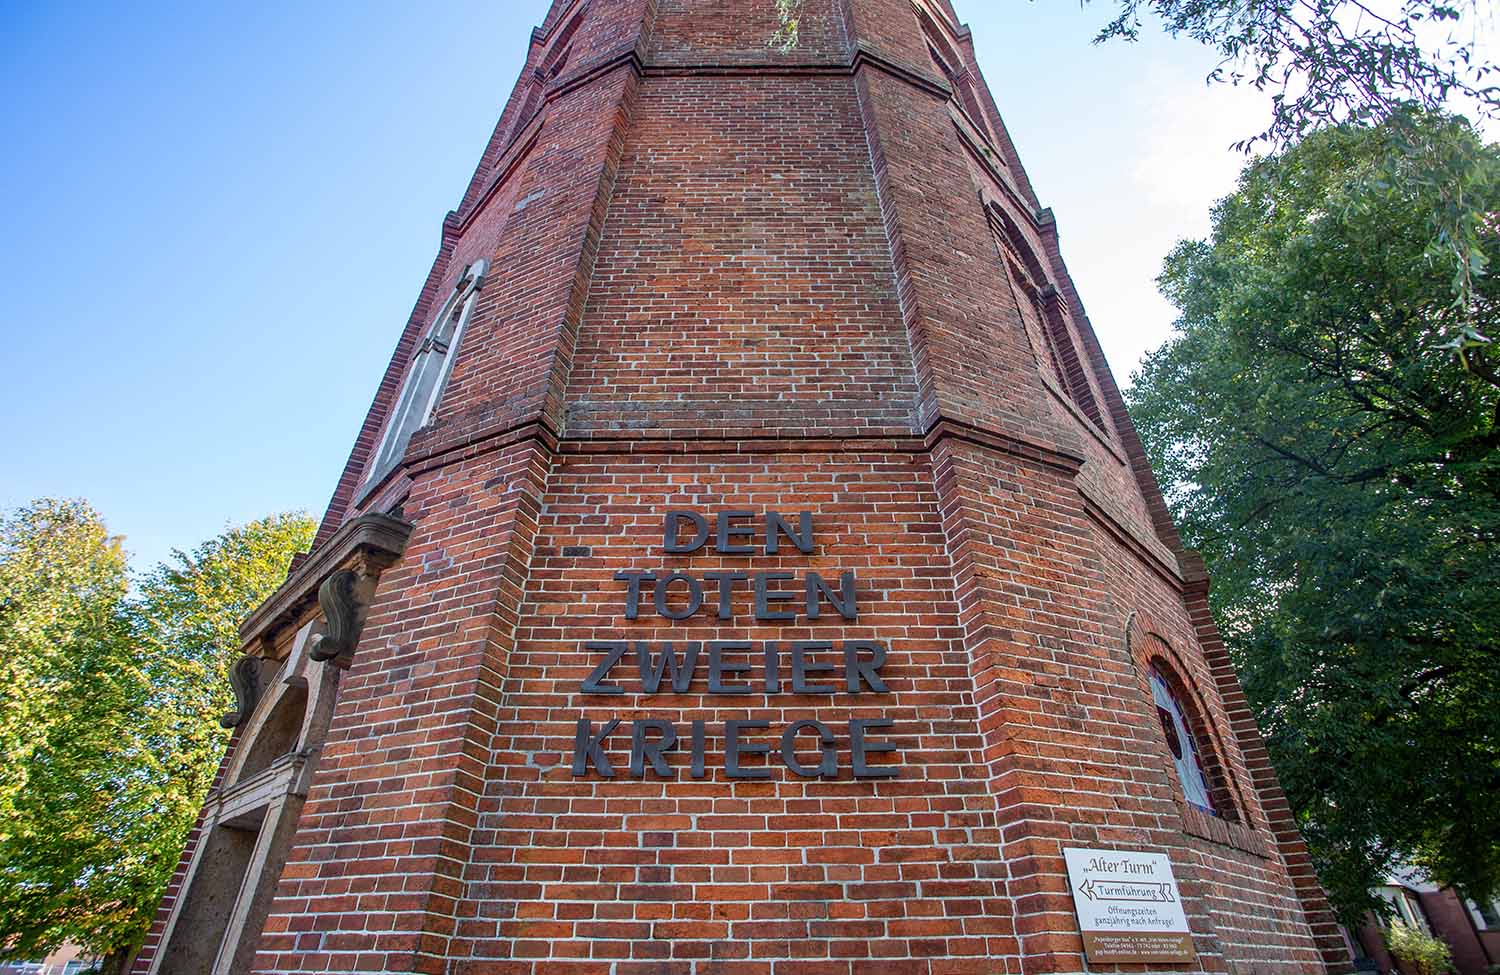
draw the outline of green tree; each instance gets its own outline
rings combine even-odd
[[[123,611],[128,585],[124,553],[95,512],[83,502],[42,499],[0,519],[0,739],[4,760],[0,768],[0,934],[7,954],[24,956],[69,937],[102,935],[107,941],[120,926],[123,906],[140,894],[133,821],[139,818],[128,770],[138,762],[141,739],[131,724],[146,686],[130,643]]]
[[[1440,260],[1450,271],[1452,296],[1457,312],[1445,321],[1444,344],[1468,368],[1470,350],[1487,348],[1493,340],[1480,329],[1481,310],[1475,307],[1476,279],[1487,271],[1484,188],[1491,175],[1485,163],[1422,122],[1431,115],[1457,109],[1487,120],[1500,119],[1500,88],[1492,84],[1497,68],[1482,55],[1478,35],[1489,10],[1476,0],[1403,0],[1398,4],[1371,4],[1366,0],[1300,0],[1296,2],[1242,3],[1237,0],[1104,0],[1117,14],[1095,37],[1095,42],[1138,39],[1148,19],[1174,37],[1188,37],[1214,50],[1221,60],[1209,81],[1250,86],[1271,94],[1271,114],[1264,130],[1244,137],[1238,147],[1284,149],[1311,132],[1333,125],[1350,124],[1370,127],[1387,138],[1382,164],[1386,181],[1416,180],[1428,186],[1424,199],[1426,257]]]
[[[1447,270],[1428,250],[1428,215],[1439,189],[1420,179],[1390,181],[1390,133],[1345,125],[1316,133],[1282,154],[1248,165],[1235,192],[1215,208],[1211,239],[1180,244],[1167,260],[1160,284],[1180,311],[1176,335],[1145,361],[1129,393],[1133,416],[1188,544],[1202,552],[1216,581],[1210,599],[1325,884],[1347,919],[1370,904],[1367,892],[1387,866],[1404,858],[1477,896],[1500,888],[1500,821],[1492,806],[1500,787],[1500,380],[1488,349],[1475,350],[1471,372],[1452,369],[1446,336],[1456,315]],[[1459,121],[1428,116],[1414,121],[1428,142],[1473,157],[1490,178],[1477,188],[1476,204],[1490,213],[1500,209],[1500,154]],[[1493,323],[1500,291],[1492,278],[1480,278],[1473,298],[1476,315]],[[1494,245],[1494,221],[1484,224],[1484,244]]]
[[[1393,957],[1418,975],[1446,975],[1452,971],[1452,957],[1451,950],[1447,943],[1399,921],[1393,921],[1386,933],[1387,946]]]
[[[228,671],[239,655],[238,625],[285,580],[291,556],[310,548],[317,522],[301,512],[277,514],[229,529],[190,552],[174,551],[170,560],[157,566],[141,580],[139,597],[132,606],[136,638],[144,651],[157,717],[153,731],[153,748],[180,789],[182,832],[188,828],[208,788],[230,734],[219,725],[219,717],[234,707]]]
[[[144,936],[228,738],[217,717],[230,706],[225,674],[239,647],[235,626],[284,579],[290,557],[310,544],[314,523],[304,515],[278,515],[233,529],[153,570],[130,597],[123,551],[85,503],[43,500],[0,520],[0,733],[5,750],[0,772],[0,955],[28,957],[70,940],[108,958],[106,970],[116,971]]]

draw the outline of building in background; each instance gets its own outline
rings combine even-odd
[[[530,40],[529,60],[458,207],[443,220],[440,246],[311,551],[243,628],[234,741],[134,970],[141,975],[360,972],[792,975],[1082,971],[1123,960],[1200,973],[1346,971],[1350,962],[1209,613],[1203,564],[1181,545],[1062,257],[1056,220],[1036,197],[975,60],[971,36],[945,0],[805,0],[795,49],[771,47],[776,5],[702,0],[557,0]]]
[[[1452,951],[1454,971],[1459,975],[1488,975],[1500,968],[1500,899],[1480,903],[1465,897],[1452,888],[1440,887],[1426,880],[1419,870],[1407,869],[1393,873],[1377,893],[1390,907],[1389,918],[1372,914],[1356,934],[1359,959],[1364,969],[1388,973],[1402,971],[1386,949],[1385,933],[1390,923],[1402,923],[1446,942]]]
[[[75,975],[92,970],[98,959],[85,953],[77,945],[65,944],[39,961],[0,961],[0,975]]]

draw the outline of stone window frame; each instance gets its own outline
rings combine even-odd
[[[379,578],[403,553],[413,525],[384,514],[365,514],[348,523],[292,569],[286,582],[239,626],[243,656],[230,672],[238,707],[221,718],[221,724],[235,731],[219,783],[210,791],[179,870],[163,904],[168,914],[142,948],[151,952],[147,975],[248,975],[332,719],[341,674],[351,664]]]
[[[247,656],[259,672],[249,681],[254,694],[264,675],[270,678],[263,696],[233,717],[242,727],[227,765],[222,785],[212,790],[205,803],[199,837],[165,926],[160,949],[152,959],[148,975],[242,975],[251,969],[257,944],[305,800],[337,692],[337,669],[313,664],[309,651],[319,635],[320,621],[308,620],[298,629],[285,660]]]
[[[366,496],[404,459],[411,436],[430,423],[452,374],[461,344],[478,302],[488,268],[488,262],[481,258],[465,268],[442,306],[424,331],[407,365],[397,397],[385,423],[381,438],[363,480],[361,493]]]

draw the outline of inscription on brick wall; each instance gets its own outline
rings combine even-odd
[[[688,693],[700,671],[705,672],[709,696],[890,694],[880,674],[889,649],[875,639],[841,641],[687,641],[683,642],[593,641],[583,645],[599,661],[579,687],[587,695]],[[624,587],[622,614],[629,621],[651,614],[674,622],[704,617],[733,621],[735,595],[750,593],[754,620],[760,623],[790,623],[827,618],[858,620],[858,582],[853,571],[841,571],[836,578],[813,571],[760,570],[742,569],[701,572],[625,570],[613,575]],[[717,730],[723,736],[725,775],[735,779],[770,779],[772,768],[746,765],[746,758],[764,755],[804,778],[837,779],[845,757],[855,779],[895,778],[900,772],[893,764],[871,764],[871,755],[896,752],[898,746],[882,737],[894,724],[889,718],[850,719],[846,737],[810,715],[774,729],[766,720],[726,720]],[[788,517],[776,512],[723,511],[710,516],[691,510],[671,510],[663,518],[662,551],[685,555],[711,547],[719,556],[774,556],[791,550],[810,555],[815,546],[812,512],[804,511]],[[636,718],[630,722],[629,776],[675,778],[681,766],[667,759],[672,752],[687,752],[689,777],[706,778],[707,722],[697,719],[680,726],[662,719]],[[578,718],[572,766],[574,777],[617,775],[603,744],[622,728],[618,716],[600,723]],[[816,759],[807,759],[807,745],[815,747]]]

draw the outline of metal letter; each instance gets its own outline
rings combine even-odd
[[[735,571],[710,571],[703,574],[705,579],[713,580],[718,583],[718,618],[723,620],[732,618],[732,603],[733,583],[740,581],[746,581],[749,577],[748,573]]]
[[[725,722],[726,744],[725,761],[728,778],[751,779],[769,779],[771,775],[770,769],[747,769],[740,766],[741,755],[758,754],[769,754],[770,745],[762,743],[745,743],[740,740],[740,731],[753,730],[763,730],[769,728],[769,723],[765,721],[753,721],[731,720]]]
[[[592,722],[587,718],[578,718],[575,740],[575,750],[572,769],[575,777],[580,777],[586,774],[591,762],[604,778],[614,778],[614,771],[602,747],[603,740],[618,727],[620,719],[615,717],[605,724],[597,736],[592,735]]]
[[[779,513],[769,511],[766,515],[766,533],[765,554],[778,554],[779,537],[778,532],[785,534],[801,553],[810,555],[813,551],[813,534],[812,515],[810,511],[798,512],[799,527],[795,533]]]
[[[754,511],[733,510],[721,512],[717,515],[716,551],[722,554],[753,554],[754,548],[751,543],[731,544],[730,537],[753,538],[754,530],[752,526],[732,526],[729,519],[748,519],[754,516]]]
[[[692,720],[692,755],[690,773],[691,777],[695,779],[705,778],[705,720]]]
[[[811,651],[822,650],[831,651],[833,647],[832,643],[820,642],[795,642],[791,644],[792,672],[792,694],[834,694],[838,689],[832,685],[807,683],[807,676],[812,673],[830,672],[835,669],[834,664],[813,662],[806,659],[806,654]]]
[[[654,605],[658,614],[669,619],[678,620],[686,619],[694,615],[702,605],[703,597],[702,584],[695,579],[681,572],[672,572],[656,586],[654,594]],[[686,610],[678,612],[671,611],[668,604],[669,590],[672,584],[678,581],[687,581],[690,597]]]
[[[612,642],[588,642],[583,645],[586,650],[607,652],[608,656],[583,680],[580,689],[582,693],[589,694],[620,695],[624,693],[623,688],[617,685],[607,685],[599,683],[608,676],[610,670],[621,658],[626,651],[628,645],[624,642]]]
[[[628,582],[625,615],[628,620],[638,619],[640,590],[640,583],[645,582],[655,582],[656,578],[654,573],[647,571],[619,571],[614,574],[613,578],[618,581],[624,581]]]
[[[691,553],[702,547],[707,540],[709,533],[707,522],[700,514],[690,511],[670,511],[665,515],[664,530],[664,551],[671,553]],[[686,542],[680,540],[680,519],[686,519],[692,522],[694,527],[694,539]]]
[[[888,741],[867,741],[865,735],[868,730],[890,728],[895,724],[891,719],[853,719],[850,723],[850,731],[853,773],[856,778],[893,778],[899,776],[899,768],[892,766],[869,766],[866,761],[866,755],[873,753],[896,752],[896,745]]]
[[[837,777],[837,753],[834,735],[828,727],[816,720],[802,719],[791,724],[783,733],[780,744],[781,757],[788,768],[801,777],[833,779]],[[795,750],[795,737],[804,728],[816,728],[820,741],[821,758],[818,767],[804,766],[798,761]]]
[[[853,571],[843,571],[840,576],[840,592],[836,596],[822,577],[817,572],[809,572],[806,579],[805,588],[807,615],[809,619],[818,619],[820,615],[820,594],[825,596],[842,617],[849,620],[858,620],[855,577]]]
[[[637,778],[645,778],[644,763],[648,757],[656,774],[665,778],[673,778],[672,772],[662,753],[675,747],[678,738],[675,729],[669,722],[658,719],[638,719],[633,721],[630,766],[630,775]],[[645,733],[649,727],[662,733],[659,741],[647,741]]]
[[[638,657],[643,690],[649,694],[657,693],[664,673],[669,674],[673,692],[684,693],[690,689],[702,645],[700,641],[691,641],[686,644],[683,660],[679,666],[672,643],[666,643],[660,657],[653,661],[645,642],[636,643],[636,653]]]
[[[749,651],[752,645],[748,642],[734,641],[714,641],[709,643],[709,678],[708,689],[710,693],[725,694],[749,694],[753,691],[749,684],[725,685],[722,680],[726,673],[741,673],[750,670],[750,662],[725,663],[722,659],[722,651]]]
[[[888,688],[877,672],[887,659],[887,651],[881,644],[874,641],[845,641],[844,652],[847,691],[852,694],[860,694],[861,677],[874,693],[889,693]],[[859,653],[866,650],[871,653],[872,659],[868,662],[859,660]]]
[[[789,601],[794,597],[792,593],[776,592],[769,592],[766,585],[770,581],[789,580],[795,578],[792,572],[760,572],[754,576],[755,618],[761,621],[791,621],[796,619],[795,613],[787,611],[773,611],[769,609],[769,602]]]

